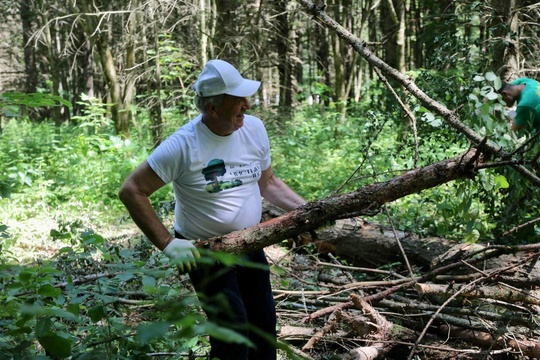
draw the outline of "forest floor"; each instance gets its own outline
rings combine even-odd
[[[305,359],[322,360],[347,359],[496,359],[534,359],[540,348],[538,341],[530,343],[530,339],[540,338],[539,312],[540,300],[527,304],[505,302],[488,299],[479,306],[476,300],[469,298],[446,303],[445,311],[456,312],[456,316],[439,314],[443,300],[431,295],[422,296],[413,286],[406,287],[392,295],[372,304],[352,304],[352,299],[380,293],[391,287],[409,280],[409,270],[401,263],[388,264],[378,268],[358,268],[329,254],[318,254],[313,244],[294,247],[290,241],[270,246],[265,249],[271,269],[271,275],[278,319],[278,339],[291,346],[294,352]],[[40,217],[10,224],[10,231],[20,239],[11,249],[13,255],[23,263],[30,260],[52,258],[65,243],[61,241],[51,241],[51,232],[66,226],[44,214]],[[140,232],[133,223],[123,220],[108,226],[92,226],[99,228],[102,236],[109,239],[132,239],[140,236]],[[473,338],[485,333],[472,331],[480,328],[476,319],[471,319],[474,312],[485,312],[482,328],[493,328],[494,338],[478,343],[470,340],[471,334],[460,332],[458,336],[450,335],[450,328],[456,324],[471,330]],[[518,326],[527,327],[525,341],[515,345],[520,333],[516,330]],[[369,355],[369,351],[377,351],[386,347],[384,355]],[[495,307],[502,305],[506,308],[502,315],[496,314]],[[506,334],[500,337],[497,327],[506,326]],[[359,349],[368,355],[350,355]],[[458,322],[469,317],[470,323],[463,325]],[[280,351],[279,360],[284,360],[288,357]],[[492,339],[505,338],[501,345]],[[457,280],[451,280],[448,289],[454,284],[458,286]],[[380,337],[383,328],[388,330],[385,336]],[[533,297],[539,295],[534,293],[536,284],[532,284]],[[415,273],[422,274],[422,269],[414,269]],[[76,226],[92,225],[90,219],[87,224],[80,224]],[[468,308],[473,313],[464,313]],[[512,318],[504,318],[505,314]],[[529,264],[523,263],[523,268]]]
[[[498,286],[491,286],[491,281],[479,282],[475,277],[452,275],[442,283],[442,291],[429,292],[431,286],[434,290],[438,285],[432,282],[408,286],[393,293],[389,289],[408,281],[408,270],[399,263],[389,264],[387,268],[372,269],[350,266],[331,255],[323,255],[310,252],[309,247],[292,249],[274,245],[265,249],[271,266],[279,327],[278,338],[294,347],[295,351],[307,359],[323,360],[336,359],[415,359],[539,359],[540,339],[540,300],[535,279],[530,283],[520,283],[523,290],[525,285],[532,285],[525,296],[514,297],[520,292],[509,284],[515,277],[498,278]],[[473,293],[463,297],[451,296],[452,292],[464,290],[476,282]],[[380,301],[362,303],[361,299],[380,295],[387,293]],[[523,263],[521,268],[512,270],[512,276],[518,273],[524,274],[531,263]],[[418,290],[427,287],[425,295]],[[422,273],[420,269],[414,269],[418,274]],[[488,293],[492,287],[496,292]],[[513,290],[506,293],[507,287]],[[538,258],[537,253],[532,263]]]

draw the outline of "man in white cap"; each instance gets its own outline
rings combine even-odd
[[[304,204],[305,200],[274,175],[271,165],[269,140],[262,120],[245,113],[251,108],[247,98],[256,93],[260,85],[258,81],[244,79],[233,65],[221,60],[211,60],[205,66],[193,88],[196,93],[195,102],[200,114],[169,137],[126,179],[119,192],[119,196],[135,222],[152,243],[189,275],[210,321],[229,327],[244,335],[254,344],[255,348],[210,337],[211,350],[210,358],[248,360],[276,360],[275,338],[276,334],[276,316],[266,258],[262,250],[243,255],[246,261],[264,265],[257,267],[236,265],[229,267],[219,263],[196,266],[199,252],[190,240],[211,238],[255,225],[260,221],[262,213],[261,195],[271,203],[287,211]],[[176,201],[174,231],[174,237],[158,218],[149,200],[149,196],[167,183],[172,183]]]

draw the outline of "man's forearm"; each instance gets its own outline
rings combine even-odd
[[[143,195],[130,193],[120,193],[120,199],[126,207],[130,215],[135,223],[154,245],[161,250],[163,250],[173,238],[170,233],[158,217],[150,202],[149,198]]]
[[[287,184],[277,177],[273,176],[261,190],[261,193],[264,198],[274,205],[279,207],[284,210],[289,211],[302,205],[307,202],[299,195],[291,189],[289,188]]]

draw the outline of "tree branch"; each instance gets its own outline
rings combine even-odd
[[[254,251],[307,232],[318,227],[331,220],[347,218],[352,213],[379,210],[383,205],[408,195],[458,179],[473,178],[476,172],[479,151],[473,149],[460,156],[442,161],[420,168],[408,171],[387,181],[364,186],[355,191],[311,202],[284,215],[256,225],[250,228],[206,240],[197,240],[197,247],[208,248],[212,250],[233,253],[241,253]]]
[[[455,111],[453,111],[431,98],[423,91],[409,78],[387,64],[376,56],[365,46],[365,42],[358,38],[353,34],[335,21],[326,13],[323,6],[317,6],[313,1],[307,0],[300,0],[306,11],[314,17],[318,22],[336,32],[338,36],[350,43],[353,49],[357,52],[371,65],[379,69],[384,73],[398,82],[414,96],[428,109],[438,114],[452,127],[464,135],[475,144],[480,144],[484,138],[461,122]],[[513,164],[512,167],[537,186],[540,186],[540,178],[530,171],[521,165]],[[496,154],[505,159],[509,157],[507,153],[496,143],[489,141],[485,146],[490,152]]]

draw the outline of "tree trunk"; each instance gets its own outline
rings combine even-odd
[[[35,93],[37,88],[38,80],[38,73],[36,65],[36,60],[35,47],[28,45],[28,43],[34,32],[33,25],[35,15],[31,9],[28,1],[20,1],[20,14],[22,22],[23,32],[23,43],[25,67],[26,82],[25,91],[29,93]]]
[[[291,110],[292,102],[292,64],[290,60],[290,49],[291,43],[290,34],[289,13],[287,9],[287,5],[288,1],[282,0],[277,0],[275,3],[277,33],[276,44],[278,55],[278,62],[277,66],[279,74],[279,107],[285,111]]]
[[[494,16],[490,16],[489,28],[493,33],[490,39],[494,44],[491,68],[494,71],[504,80],[511,80],[519,76],[519,66],[518,62],[519,46],[519,38],[512,35],[518,33],[518,19],[519,15],[518,6],[518,0],[491,0],[491,6],[492,12]]]
[[[199,0],[199,23],[198,21],[199,26],[200,48],[200,60],[202,64],[206,64],[208,60],[208,51],[207,18],[206,13],[207,11],[206,0]]]
[[[335,32],[330,32],[330,41],[332,53],[332,60],[334,71],[334,82],[333,87],[334,91],[333,95],[337,110],[340,114],[341,123],[345,121],[346,109],[346,105],[348,101],[352,82],[357,71],[355,64],[356,55],[352,48],[338,36]],[[355,3],[349,0],[334,0],[329,8],[340,23],[346,24],[350,28],[355,28],[356,21],[354,17]]]
[[[314,31],[315,53],[316,69],[317,73],[312,77],[315,79],[319,79],[318,81],[324,85],[326,85],[326,88],[330,88],[331,84],[330,77],[330,47],[328,41],[329,36],[327,28],[316,24]],[[311,94],[314,98],[315,102],[318,96],[323,96],[322,100],[326,103],[328,103],[328,97],[331,95],[325,92],[321,93]]]
[[[405,31],[406,27],[405,18],[405,5],[404,0],[386,0],[381,3],[381,16],[384,41],[383,40],[386,55],[385,58],[387,63],[402,73],[405,73],[406,69],[405,62]]]
[[[215,0],[216,12],[216,35],[213,40],[216,56],[238,66],[241,62],[241,57],[239,53],[242,33],[238,30],[239,26],[238,18],[241,12],[237,10],[243,5],[237,1],[239,0]]]

